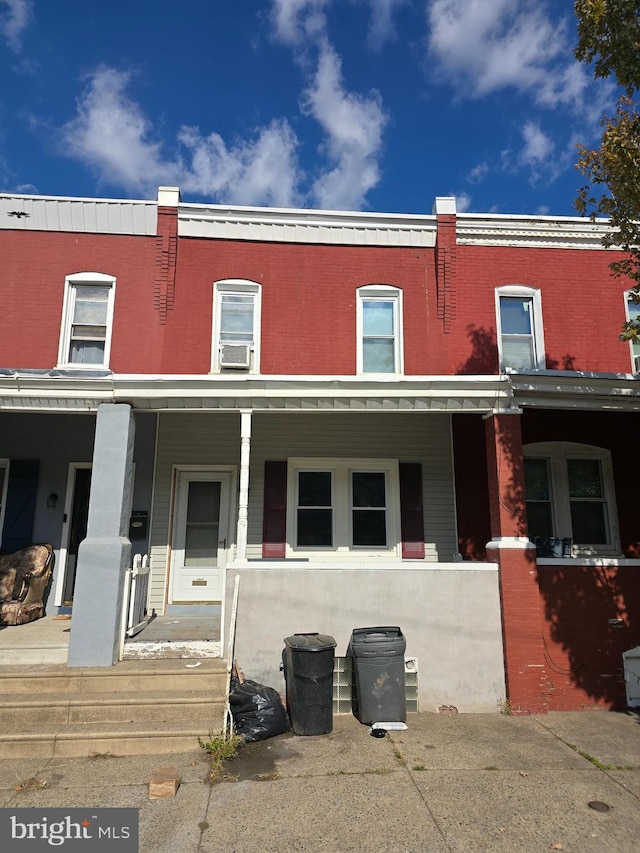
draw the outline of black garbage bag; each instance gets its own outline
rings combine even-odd
[[[284,708],[279,694],[275,689],[247,679],[241,683],[236,677],[231,679],[229,702],[234,724],[235,732],[249,742],[263,740],[287,732],[290,728],[289,718]]]

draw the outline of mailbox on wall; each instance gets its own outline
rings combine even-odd
[[[134,540],[138,540],[146,538],[148,529],[148,511],[133,511],[130,520],[129,539]]]

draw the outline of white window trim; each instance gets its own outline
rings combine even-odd
[[[303,458],[288,458],[287,511],[287,557],[325,559],[335,558],[357,560],[378,557],[397,559],[401,558],[400,503],[398,459],[326,458]],[[333,548],[297,548],[295,544],[297,537],[297,475],[299,471],[332,471]],[[387,488],[387,548],[351,547],[351,481],[350,474],[355,471],[385,472]]]
[[[495,289],[495,304],[497,327],[497,340],[500,370],[504,372],[518,372],[513,368],[504,366],[503,354],[501,308],[500,303],[501,297],[532,298],[533,316],[532,320],[533,354],[534,365],[532,369],[546,369],[546,351],[544,339],[544,331],[542,315],[541,294],[540,289],[522,285],[506,285]]]
[[[631,366],[631,371],[634,375],[640,373],[640,355],[635,356],[633,350],[633,341],[628,341]],[[624,294],[625,318],[628,323],[631,319],[629,308],[629,304],[631,300],[631,295],[633,291],[626,291]],[[640,303],[637,304],[640,311]]]
[[[609,543],[605,545],[597,544],[572,544],[572,556],[609,555],[619,555],[621,551],[612,462],[610,450],[591,445],[569,442],[542,442],[524,445],[523,456],[530,458],[546,458],[549,463],[551,494],[551,509],[554,534],[556,538],[572,538],[569,491],[566,470],[566,460],[571,458],[582,459],[594,459],[599,460],[602,474],[603,498],[605,505],[605,521],[608,527]]]
[[[95,272],[83,272],[67,276],[65,280],[65,286],[57,367],[66,369],[83,370],[103,370],[109,367],[115,298],[116,278],[111,275]],[[107,316],[105,338],[105,347],[103,363],[95,364],[88,364],[69,361],[74,302],[73,295],[77,285],[109,287],[109,295],[107,305]]]
[[[357,374],[386,377],[404,374],[403,318],[403,309],[402,290],[396,287],[380,284],[373,284],[363,286],[357,289],[356,316],[357,350],[357,361],[356,368]],[[363,350],[363,301],[376,299],[395,302],[394,317],[395,321],[394,338],[394,353],[395,371],[391,373],[377,373],[365,372],[363,364],[364,359]]]
[[[4,472],[4,477],[2,482],[0,485],[0,548],[2,544],[2,533],[4,525],[4,520],[6,508],[6,503],[8,491],[10,460],[8,459],[0,459],[0,467]]]
[[[249,370],[232,369],[234,373],[245,373],[256,374],[260,372],[261,295],[262,288],[259,283],[243,279],[225,279],[214,282],[213,289],[213,319],[211,357],[211,373],[227,372],[220,364],[220,353],[221,293],[255,294],[253,324],[253,344],[251,348],[251,364]]]

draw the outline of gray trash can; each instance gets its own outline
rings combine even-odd
[[[333,713],[333,672],[336,641],[332,636],[315,633],[296,634],[286,638],[283,653],[283,667],[286,684],[286,700],[292,729],[296,735],[316,735],[327,734],[332,731]]]
[[[353,659],[355,690],[354,712],[362,724],[369,725],[379,722],[406,722],[405,677],[404,657],[406,646],[406,640],[399,627],[371,627],[354,629],[350,641],[348,653]]]

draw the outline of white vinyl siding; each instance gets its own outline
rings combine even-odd
[[[161,413],[158,418],[158,436],[151,536],[150,543],[152,562],[150,605],[160,613],[164,612],[166,573],[168,561],[168,537],[170,533],[170,520],[173,466],[190,466],[199,467],[240,465],[240,415],[232,413],[200,414]],[[232,534],[235,529],[236,510],[233,497],[230,509],[232,520],[230,526]]]
[[[251,453],[249,523],[247,557],[261,558],[264,482],[264,461],[269,460],[286,460],[291,457],[370,459],[393,459],[422,463],[423,503],[425,526],[425,560],[450,562],[457,548],[456,538],[453,470],[451,454],[450,415],[428,414],[423,418],[415,414],[307,413],[277,414],[253,415]],[[326,551],[318,554],[319,561],[326,558]]]
[[[262,537],[264,482],[264,464],[266,460],[285,460],[292,456],[305,457],[396,458],[400,461],[420,462],[422,466],[425,531],[425,560],[450,562],[457,551],[450,415],[427,414],[423,418],[416,414],[326,413],[254,413],[252,422],[247,559],[260,559],[262,555]],[[240,466],[240,415],[233,413],[166,413],[159,416],[157,455],[151,537],[152,569],[150,603],[159,613],[164,611],[165,590],[171,503],[172,471],[174,465],[209,466]],[[231,532],[235,532],[237,509],[237,497],[231,500]],[[326,552],[318,555],[318,559],[326,558]]]

